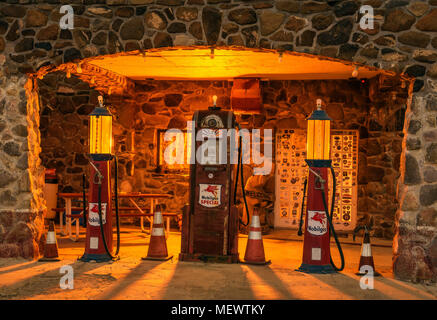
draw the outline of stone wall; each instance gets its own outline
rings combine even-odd
[[[40,149],[39,116],[40,109],[36,83],[23,76],[19,78],[15,76],[8,78],[3,75],[1,83],[5,84],[2,94],[0,113],[1,154],[0,161],[0,257],[8,257],[21,256],[34,258],[38,256],[42,246],[43,220],[45,205],[42,195],[43,177],[43,169],[39,157]]]
[[[23,118],[16,120],[24,125],[26,98],[23,89],[26,72],[33,72],[45,64],[59,64],[79,58],[142,48],[198,44],[237,45],[292,50],[355,61],[399,72],[405,72],[417,78],[413,89],[414,97],[407,105],[405,126],[400,163],[401,176],[397,196],[400,202],[396,220],[396,236],[394,242],[394,270],[397,277],[410,280],[435,279],[437,272],[437,248],[436,229],[437,207],[436,149],[437,52],[437,1],[363,0],[359,1],[268,1],[216,0],[124,0],[72,1],[76,16],[74,30],[59,30],[59,6],[65,2],[53,0],[48,4],[18,4],[32,1],[12,1],[0,4],[0,34],[1,100],[5,110],[15,108],[22,111],[8,117]],[[18,185],[26,169],[18,168],[19,162],[14,160],[12,169],[1,169],[13,173],[6,185],[0,187],[3,197],[18,199],[2,203],[2,207],[16,212],[21,205],[31,212],[31,201],[18,201],[19,197],[32,198],[31,191],[17,192]],[[7,163],[22,146],[24,140],[33,141],[30,133],[23,135],[11,131],[10,138],[2,141],[1,160]],[[375,7],[376,22],[374,30],[361,30],[358,23],[358,9],[363,3]],[[380,144],[385,147],[390,146],[387,141]],[[28,154],[28,160],[32,162],[32,155]],[[23,174],[14,174],[16,169]]]

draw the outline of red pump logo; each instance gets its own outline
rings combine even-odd
[[[221,185],[209,184],[199,184],[199,204],[205,207],[216,207],[220,205],[221,203]]]
[[[318,222],[323,226],[324,226],[325,222],[325,214],[322,214],[318,212],[316,212],[311,218],[311,220]]]
[[[88,223],[92,226],[100,226],[99,206],[98,203],[90,203],[89,206]],[[102,219],[103,224],[106,224],[106,219],[107,203],[101,203],[101,207]]]
[[[218,187],[215,185],[210,185],[204,190],[207,192],[209,192],[213,194],[215,198],[216,196],[217,198]]]
[[[327,231],[327,219],[326,215],[324,211],[308,211],[308,226],[307,228],[308,232],[314,235],[318,235],[319,236],[325,234]]]

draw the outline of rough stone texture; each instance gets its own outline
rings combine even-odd
[[[407,153],[405,163],[406,167],[405,174],[404,183],[408,185],[415,185],[420,184],[422,180],[420,174],[419,166],[416,159],[412,156],[408,154]]]
[[[128,21],[121,26],[120,35],[123,40],[133,39],[137,40],[141,40],[143,36],[144,32],[144,28],[142,18],[135,18]],[[159,25],[156,25],[156,28],[159,28]],[[149,22],[149,24],[153,24]],[[155,26],[154,23],[153,26]]]
[[[394,9],[388,13],[384,23],[381,28],[386,31],[398,32],[410,29],[410,27],[414,24],[415,20],[414,16],[412,16],[406,12],[402,9]]]
[[[340,21],[336,24],[329,30],[325,32],[320,33],[317,39],[319,45],[324,46],[333,45],[337,45],[342,44],[348,42],[353,26],[352,21],[348,19],[345,19]]]
[[[167,20],[164,15],[161,12],[157,11],[153,11],[151,12],[147,12],[145,16],[145,22],[147,27],[150,28],[159,30],[163,30],[166,28],[167,24]]]
[[[394,223],[394,269],[397,277],[416,281],[436,278],[435,264],[428,270],[425,262],[437,260],[429,252],[435,252],[436,225],[429,219],[415,219],[427,208],[420,204],[418,209],[403,213],[402,204],[404,188],[413,188],[409,191],[419,200],[422,187],[436,184],[425,177],[423,169],[437,166],[437,148],[431,132],[436,126],[436,84],[437,14],[436,1],[367,1],[377,8],[375,30],[361,30],[356,23],[356,1],[259,1],[135,0],[126,1],[100,0],[97,4],[77,5],[74,30],[60,30],[58,23],[60,16],[56,9],[61,1],[54,0],[47,4],[34,4],[0,3],[0,78],[0,135],[0,171],[14,172],[0,189],[3,210],[12,213],[24,209],[30,217],[30,212],[44,212],[34,179],[41,176],[41,167],[38,163],[38,130],[29,129],[27,97],[23,90],[26,73],[35,71],[42,65],[53,63],[57,65],[71,60],[128,50],[185,44],[208,45],[236,45],[302,51],[307,53],[351,60],[400,73],[405,71],[416,76],[412,104],[404,103],[404,109],[399,109],[400,99],[406,99],[404,92],[389,103],[381,101],[373,97],[363,121],[350,117],[348,112],[343,113],[343,125],[353,123],[367,139],[377,139],[381,147],[381,155],[359,157],[371,168],[381,168],[371,178],[375,180],[382,175],[382,182],[386,187],[386,202],[379,203],[377,198],[367,201],[371,212],[391,219],[387,223]],[[405,185],[406,152],[396,153],[387,139],[391,133],[391,140],[402,141],[411,156],[416,159],[422,179],[417,185]],[[11,242],[0,248],[1,255],[18,255],[35,251],[39,240],[36,232],[32,241],[22,241],[19,246]],[[185,114],[190,107],[185,102],[187,93],[183,93],[184,99],[166,115],[162,114],[144,116],[144,122],[149,124],[178,122],[173,112],[180,109]],[[78,107],[70,95],[61,109],[65,117],[80,113],[84,116],[91,110],[91,102]],[[266,94],[264,98],[269,117],[279,117],[282,111],[275,107],[276,101]],[[351,106],[363,106],[351,97],[347,100],[339,93],[331,93],[337,100],[331,103],[345,103]],[[270,24],[272,19],[261,18],[265,11],[285,18],[279,26]],[[287,93],[287,103],[294,107],[298,103],[291,103],[301,95]],[[413,221],[426,221],[426,229],[420,229]],[[28,126],[27,136],[19,129],[12,130],[19,125]],[[381,227],[377,235],[390,235],[388,228]],[[63,162],[57,165],[64,171],[71,163]],[[407,118],[406,127],[402,128],[401,118]],[[50,105],[58,105],[58,100],[50,100]],[[126,168],[132,168],[132,162],[126,161]],[[78,134],[71,127],[70,136]],[[37,221],[36,214],[28,221]],[[384,223],[382,218],[377,222],[380,226]],[[185,33],[180,23],[185,24]],[[29,145],[36,149],[30,152]],[[382,95],[391,96],[390,91]],[[205,104],[197,102],[199,108]],[[297,119],[299,125],[304,121]],[[366,180],[364,173],[360,178]],[[395,220],[393,210],[397,211]],[[329,96],[322,90],[323,96]]]
[[[429,7],[428,3],[424,2],[413,2],[408,6],[408,10],[416,16],[419,17],[426,13],[429,8]]]
[[[323,30],[330,26],[334,20],[334,16],[331,14],[316,14],[312,19],[312,24],[315,29],[319,30]]]
[[[205,34],[208,44],[214,44],[217,42],[220,32],[222,20],[222,13],[217,9],[210,7],[205,7],[202,12],[202,18],[204,29]]]
[[[270,34],[277,30],[282,23],[284,19],[285,15],[280,13],[276,13],[272,11],[268,10],[267,10],[262,13],[260,17],[261,30],[261,35],[265,36]]]
[[[294,31],[298,31],[308,24],[308,22],[306,19],[295,16],[291,16],[288,20],[285,25],[285,29]]]
[[[417,22],[416,27],[418,29],[422,31],[429,31],[436,32],[437,30],[437,9],[433,9],[430,13],[426,15]]]
[[[242,8],[244,9],[236,9],[230,12],[228,18],[231,21],[233,21],[241,25],[243,25],[252,24],[257,22],[257,16],[255,11],[247,8]]]
[[[399,42],[406,44],[411,46],[424,48],[427,47],[430,42],[431,38],[431,36],[427,34],[422,33],[413,31],[409,31],[402,34],[398,37]]]

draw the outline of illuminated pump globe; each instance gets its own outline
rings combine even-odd
[[[319,99],[317,102],[317,110],[314,110],[309,118],[307,118],[308,125],[307,130],[307,160],[330,160],[330,121],[332,120],[325,111],[321,109],[321,102]]]
[[[89,116],[89,138],[90,154],[93,155],[108,155],[112,154],[112,115],[107,108],[103,107],[103,100],[101,96],[99,96],[99,105],[93,110]]]

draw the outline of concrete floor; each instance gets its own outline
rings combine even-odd
[[[331,275],[309,275],[294,271],[300,265],[302,253],[302,242],[293,240],[277,240],[271,235],[264,239],[266,258],[273,260],[270,266],[252,266],[240,264],[223,264],[180,262],[177,257],[180,250],[180,232],[171,232],[167,241],[169,253],[174,255],[173,259],[166,262],[144,261],[139,258],[146,256],[149,236],[140,232],[138,227],[123,227],[120,255],[122,259],[113,263],[86,263],[75,260],[83,254],[84,242],[83,233],[80,242],[73,242],[65,237],[57,237],[61,262],[39,262],[20,259],[0,259],[0,299],[200,299],[398,299],[437,299],[437,287],[408,283],[394,279],[391,269],[392,248],[385,246],[376,245],[372,247],[376,268],[383,276],[375,278],[374,290],[362,290],[359,285],[360,277],[356,275],[360,254],[360,245],[344,244],[346,267],[342,273]],[[61,276],[60,268],[65,265],[72,265],[74,272],[74,290],[60,289]],[[239,242],[240,258],[244,256],[247,237],[242,235]],[[339,261],[335,246],[332,246],[335,261]]]

